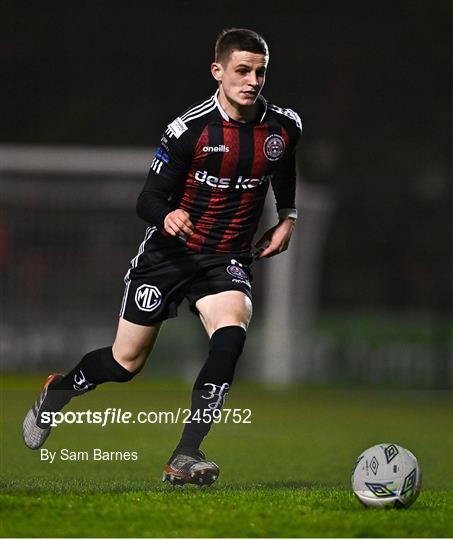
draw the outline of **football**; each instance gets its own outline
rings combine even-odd
[[[396,444],[382,443],[369,448],[362,453],[357,459],[352,472],[352,489],[359,500],[366,506],[378,508],[392,507],[401,508],[406,508],[414,503],[419,494],[421,486],[421,469],[415,456],[408,450]]]

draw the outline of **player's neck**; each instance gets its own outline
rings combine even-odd
[[[220,105],[227,115],[233,120],[246,123],[255,121],[259,113],[260,107],[258,102],[256,102],[250,106],[241,106],[231,101],[220,91],[218,98]]]

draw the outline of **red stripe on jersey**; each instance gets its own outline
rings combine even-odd
[[[212,236],[212,231],[222,217],[226,205],[231,199],[231,189],[216,187],[212,189],[208,205],[200,218],[198,219],[196,227],[201,234],[195,234],[190,237],[187,243],[187,247],[200,251]],[[224,146],[228,148],[229,152],[223,152],[218,178],[234,179],[236,174],[239,154],[239,129],[224,121],[222,122],[223,142]],[[214,244],[212,248],[217,247]]]
[[[260,172],[267,169],[268,161],[264,153],[264,143],[269,134],[269,129],[267,124],[265,124],[259,129],[254,129],[254,157],[251,175],[253,178],[259,176]]]
[[[242,193],[237,213],[234,219],[232,219],[220,242],[219,247],[224,250],[230,250],[237,235],[238,229],[247,227],[247,221],[252,219],[248,229],[242,241],[238,251],[243,249],[247,249],[256,231],[258,224],[258,218],[261,213],[268,187],[267,183],[252,189],[246,190]],[[267,124],[254,128],[253,136],[254,152],[253,157],[253,161],[250,172],[250,178],[257,178],[262,176],[267,173],[268,161],[264,153],[264,142],[269,134],[269,130]]]
[[[229,148],[229,152],[225,152],[223,155],[222,163],[219,178],[232,178],[236,175],[239,153],[239,147],[240,143],[239,138],[239,132],[236,127],[223,121],[223,137],[225,146]]]

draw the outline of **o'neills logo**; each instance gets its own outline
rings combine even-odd
[[[215,146],[204,146],[202,150],[204,151],[202,152],[214,153],[218,152],[222,153],[226,153],[230,151],[230,149],[229,147],[222,144],[223,145]]]

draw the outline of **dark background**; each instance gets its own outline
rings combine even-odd
[[[450,302],[452,270],[451,248],[452,166],[450,158],[452,118],[451,97],[453,1],[409,1],[387,2],[282,1],[270,4],[254,2],[199,2],[174,1],[163,3],[66,2],[54,3],[3,2],[1,19],[2,53],[2,117],[0,137],[1,142],[100,145],[155,146],[165,125],[194,101],[211,94],[215,87],[209,71],[216,36],[223,27],[240,26],[255,28],[267,38],[272,56],[264,94],[271,102],[297,110],[303,118],[304,133],[298,156],[304,181],[329,187],[336,201],[324,262],[321,292],[322,305],[334,307],[356,306],[447,310]]]

